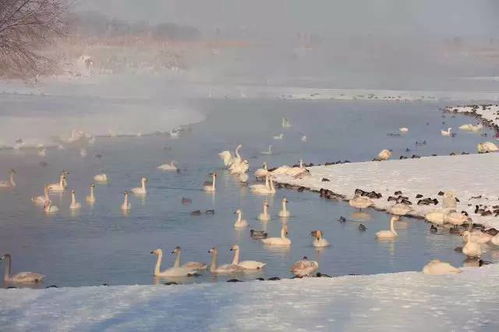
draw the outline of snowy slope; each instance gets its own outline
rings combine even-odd
[[[137,331],[173,330],[274,331],[340,331],[391,331],[395,330],[418,331],[429,328],[433,331],[469,330],[495,331],[499,330],[499,293],[495,290],[499,280],[499,265],[491,265],[481,268],[467,269],[459,275],[447,276],[430,276],[417,272],[363,276],[349,276],[330,279],[321,278],[259,282],[203,284],[184,286],[136,286],[90,287],[36,290],[24,289],[0,290],[0,323],[3,330],[58,331]]]
[[[474,213],[475,204],[484,204],[490,206],[499,205],[499,152],[481,155],[464,155],[429,157],[418,159],[392,160],[381,162],[366,162],[312,167],[308,168],[311,175],[302,179],[296,179],[290,176],[282,175],[276,177],[276,182],[306,187],[313,190],[328,189],[349,199],[353,197],[355,189],[359,188],[365,191],[374,191],[382,193],[382,198],[373,200],[376,208],[384,210],[393,205],[393,201],[388,203],[387,198],[399,190],[412,201],[414,211],[409,214],[416,216],[423,216],[428,212],[436,208],[440,208],[442,199],[437,195],[439,191],[451,191],[456,193],[460,201],[457,205],[457,211],[466,210],[474,222],[499,229],[499,218],[492,216],[485,217]],[[417,199],[415,199],[416,194],[421,194],[425,197],[437,198],[441,202],[436,206],[416,205]],[[331,182],[321,182],[322,178],[327,178]],[[481,196],[479,199],[471,198]]]

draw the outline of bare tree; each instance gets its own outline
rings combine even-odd
[[[55,35],[61,35],[64,31],[63,15],[67,8],[67,2],[64,0],[0,0],[0,76],[23,78],[23,79],[33,77],[48,70],[51,65],[51,60],[39,54],[41,47],[46,46],[52,39]]]

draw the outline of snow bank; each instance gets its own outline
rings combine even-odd
[[[499,330],[497,318],[499,314],[499,293],[495,290],[499,280],[499,265],[490,265],[482,268],[466,269],[461,274],[449,276],[430,276],[417,272],[410,272],[365,276],[349,276],[330,279],[318,278],[229,284],[225,283],[170,286],[130,286],[70,288],[35,290],[25,289],[0,290],[0,324],[4,330],[59,331],[77,331],[196,330],[252,331],[287,330],[333,331],[337,330],[360,331],[384,331],[388,330],[419,331],[429,327],[433,331],[472,330]]]
[[[492,216],[484,216],[474,213],[475,205],[480,204],[491,206],[499,205],[499,181],[497,181],[499,172],[499,153],[478,155],[464,155],[429,157],[418,159],[392,160],[381,162],[366,162],[312,167],[308,168],[311,176],[298,179],[285,175],[276,176],[276,182],[303,187],[318,191],[322,188],[327,189],[348,199],[353,198],[355,189],[359,188],[365,191],[375,191],[380,193],[384,196],[379,199],[373,199],[376,209],[386,210],[395,203],[386,199],[396,191],[401,191],[406,196],[413,202],[411,215],[421,217],[430,211],[442,207],[442,197],[437,195],[441,191],[453,191],[460,200],[457,204],[457,211],[466,210],[474,222],[499,229],[499,218]],[[438,205],[416,205],[418,200],[414,197],[419,193],[425,198],[436,198],[440,201]],[[331,182],[322,182],[322,178],[327,178]]]
[[[499,105],[492,105],[478,105],[456,106],[449,106],[445,108],[445,111],[449,112],[469,114],[473,115],[481,119],[490,126],[491,126],[499,130]]]

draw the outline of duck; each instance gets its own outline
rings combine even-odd
[[[381,239],[392,239],[397,237],[398,235],[399,234],[395,231],[394,226],[395,221],[398,221],[398,217],[392,216],[390,219],[390,230],[383,230],[376,233],[376,238]]]
[[[10,169],[9,172],[9,179],[5,181],[0,181],[0,188],[8,189],[12,189],[16,187],[15,178],[16,171],[14,169]]]
[[[175,163],[177,163],[174,161],[169,162],[171,163],[166,163],[161,165],[156,168],[163,171],[173,171],[177,172],[178,170],[178,169]]]
[[[261,221],[265,221],[266,222],[271,220],[271,217],[269,213],[268,214],[268,209],[270,206],[267,200],[266,199],[263,203],[263,212],[258,215],[257,219]]]
[[[86,202],[90,204],[94,204],[96,200],[94,194],[95,184],[91,184],[89,188],[90,188],[90,193],[87,197],[86,195]]]
[[[272,145],[269,145],[267,150],[260,152],[261,154],[266,155],[272,155]]]
[[[440,131],[442,136],[451,136],[452,134],[451,132],[452,128],[448,128],[447,130],[442,130]]]
[[[153,277],[189,277],[194,276],[197,274],[196,270],[182,267],[172,267],[168,269],[162,271],[160,270],[163,253],[162,249],[155,249],[149,253],[156,255],[157,259],[153,273]]]
[[[290,270],[293,274],[295,276],[300,278],[304,277],[308,277],[310,276],[317,271],[319,267],[319,263],[316,261],[310,260],[305,256],[303,259],[296,262],[292,265]]]
[[[12,258],[10,254],[7,253],[0,257],[0,261],[5,263],[4,267],[3,282],[7,284],[9,283],[18,284],[35,284],[43,282],[46,276],[45,275],[33,272],[23,272],[12,274],[11,268],[12,264]]]
[[[108,177],[105,173],[101,173],[94,176],[94,180],[95,182],[100,184],[104,184],[108,183]]]
[[[232,264],[240,267],[244,270],[261,270],[267,264],[262,262],[250,260],[240,261],[240,247],[237,245],[233,245],[229,250],[234,252],[234,254]]]
[[[58,183],[50,184],[49,183],[48,188],[49,192],[63,192],[66,188],[67,185],[66,176],[64,172],[60,175],[59,181]]]
[[[399,216],[403,216],[412,211],[412,208],[405,204],[399,203],[398,203],[394,205],[389,209],[390,214]]]
[[[278,246],[287,247],[291,246],[291,240],[287,237],[288,233],[288,230],[287,225],[283,224],[281,230],[281,236],[279,237],[274,237],[262,239],[261,240],[264,245],[274,246]]]
[[[248,224],[246,220],[244,219],[242,219],[242,211],[239,209],[238,209],[233,213],[235,214],[239,215],[238,216],[234,224],[234,228],[243,228],[248,226]]]
[[[148,180],[146,177],[142,177],[141,180],[141,187],[136,187],[131,189],[131,192],[135,194],[136,195],[143,195],[147,194],[146,186],[146,182],[148,182]]]
[[[317,248],[327,247],[331,245],[330,244],[323,236],[323,232],[319,230],[316,230],[311,232],[311,236],[313,237],[313,246]]]
[[[59,208],[57,206],[53,205],[51,200],[49,200],[45,203],[44,207],[44,211],[48,214],[53,214],[59,211]]]
[[[216,190],[216,173],[211,173],[212,181],[208,181],[203,184],[203,187],[204,191],[209,192],[215,192]]]
[[[257,179],[261,179],[266,177],[269,173],[267,164],[265,161],[262,166],[262,168],[257,169],[254,174],[254,175]]]
[[[80,209],[81,208],[81,204],[76,200],[76,194],[74,190],[72,190],[71,195],[71,203],[69,208],[72,210]]]
[[[354,198],[350,199],[349,201],[349,205],[355,208],[358,208],[361,212],[361,210],[369,207],[373,205],[374,203],[372,200],[367,197],[358,195],[355,195]]]
[[[385,149],[380,152],[379,153],[375,159],[377,161],[381,161],[388,160],[391,156],[392,154],[390,150],[386,149]]]
[[[273,139],[276,140],[282,140],[284,136],[283,133],[278,134],[280,135],[273,136]]]
[[[128,200],[128,195],[129,195],[127,191],[125,191],[124,194],[124,200],[121,206],[121,210],[125,211],[129,211],[131,208],[131,204]]]
[[[188,262],[184,264],[181,264],[181,258],[180,260],[181,253],[182,251],[180,246],[177,246],[171,253],[176,255],[175,261],[173,267],[176,268],[180,268],[178,267],[184,268],[190,270],[200,271],[201,270],[206,270],[208,266],[206,264],[199,262]]]
[[[273,182],[272,178],[268,175],[265,178],[265,184],[258,184],[250,185],[249,187],[252,192],[259,194],[274,194],[276,191]]]
[[[218,251],[216,248],[212,248],[208,251],[212,256],[212,258],[210,266],[210,272],[214,274],[229,274],[238,273],[243,271],[245,270],[241,267],[237,265],[233,264],[227,264],[219,266],[217,264],[217,259]]]
[[[479,258],[481,256],[482,252],[480,244],[477,243],[472,240],[472,237],[470,232],[467,231],[463,233],[463,237],[466,242],[462,249],[463,254],[467,255],[466,256],[474,258],[475,257]]]
[[[404,127],[400,128],[399,127],[399,131],[402,133],[406,133],[410,130],[408,128]]]
[[[433,259],[435,260],[432,260],[424,266],[422,271],[424,274],[433,275],[438,275],[457,274],[462,272],[463,271],[459,269],[446,262],[443,262],[437,259]]]
[[[289,201],[285,198],[283,198],[282,201],[282,207],[278,214],[280,218],[286,218],[290,217],[290,212],[287,208],[287,204]]]
[[[50,200],[49,198],[48,187],[46,184],[44,187],[44,195],[40,196],[37,196],[32,198],[32,202],[36,205],[43,206],[47,203],[46,202]]]

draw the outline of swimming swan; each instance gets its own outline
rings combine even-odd
[[[263,164],[263,168],[260,168],[255,171],[254,175],[257,179],[261,179],[268,175],[269,174],[268,169],[267,163],[265,161]]]
[[[451,136],[452,134],[451,132],[452,128],[448,128],[445,132],[445,130],[441,130],[441,135],[444,136]]]
[[[124,194],[124,200],[121,206],[121,210],[126,211],[130,210],[131,208],[131,204],[128,200],[128,192],[125,191]]]
[[[263,212],[258,215],[257,219],[261,221],[270,221],[271,219],[271,217],[269,213],[268,214],[268,209],[270,205],[269,204],[267,200],[266,199],[263,203]]]
[[[255,193],[260,194],[274,194],[276,191],[273,182],[273,180],[267,175],[265,179],[265,184],[256,184],[249,186],[250,190]]]
[[[105,173],[101,173],[94,176],[94,181],[101,184],[104,184],[108,182],[108,178],[106,174]]]
[[[278,134],[280,135],[274,136],[273,135],[273,139],[276,140],[282,140],[284,136],[283,133]]]
[[[286,225],[283,225],[281,229],[281,237],[276,237],[261,239],[262,243],[266,245],[275,246],[280,246],[287,247],[291,246],[291,240],[287,237],[288,233],[288,229]]]
[[[234,228],[243,228],[248,226],[248,224],[246,220],[244,219],[242,219],[242,211],[239,209],[238,209],[233,213],[235,214],[239,215],[238,216],[234,224]]]
[[[3,280],[4,283],[29,284],[38,283],[42,282],[45,277],[45,275],[37,273],[31,272],[22,272],[15,274],[11,275],[11,266],[12,260],[11,255],[7,253],[1,257],[0,256],[0,261],[5,261]]]
[[[477,152],[480,153],[484,153],[495,152],[499,151],[499,148],[495,143],[491,142],[482,142],[484,143],[479,143],[477,146]]]
[[[463,233],[463,236],[466,242],[462,249],[463,254],[464,254],[469,257],[480,257],[482,252],[480,244],[477,243],[472,240],[471,233],[467,231]]]
[[[296,262],[292,265],[290,271],[297,277],[306,277],[310,276],[315,272],[318,270],[319,266],[318,262],[309,260],[306,256],[303,259]]]
[[[412,211],[412,208],[406,204],[398,203],[389,208],[389,212],[390,214],[398,216],[403,216]]]
[[[36,204],[36,205],[43,206],[47,203],[46,202],[50,200],[48,192],[48,187],[46,184],[44,187],[44,195],[40,196],[37,196],[32,198],[32,202]]]
[[[291,211],[287,210],[287,204],[289,201],[285,198],[283,198],[282,201],[282,207],[278,214],[280,218],[286,218],[290,217],[290,212]]]
[[[14,188],[16,187],[15,178],[14,180],[15,176],[16,173],[14,169],[10,169],[12,170],[9,170],[9,180],[5,181],[0,181],[0,188],[4,188],[9,189]]]
[[[208,181],[203,184],[203,187],[204,191],[211,192],[215,192],[216,190],[216,173],[211,173],[212,181]]]
[[[69,208],[73,210],[82,208],[81,207],[81,203],[77,202],[76,198],[76,194],[74,190],[72,190],[71,195],[71,203]]]
[[[462,272],[461,270],[457,268],[446,262],[443,262],[437,259],[434,259],[425,265],[422,271],[424,274],[433,275],[438,275],[457,274]]]
[[[131,189],[132,193],[136,194],[137,195],[143,195],[147,194],[146,186],[146,182],[148,182],[148,180],[146,177],[142,177],[141,180],[141,187],[136,187]]]
[[[91,184],[90,187],[90,193],[86,198],[86,202],[90,204],[94,204],[96,200],[94,194],[95,184]]]
[[[58,183],[50,184],[49,183],[48,188],[49,192],[63,192],[66,188],[67,184],[65,172],[62,172],[60,176],[59,181]]]
[[[156,168],[163,171],[178,171],[178,169],[175,163],[176,163],[175,161],[171,161],[169,164],[167,163],[161,165]]]
[[[207,264],[202,263],[198,262],[188,262],[184,264],[181,265],[181,261],[180,257],[181,253],[182,252],[180,247],[178,245],[172,252],[172,254],[176,254],[176,258],[173,267],[177,268],[180,267],[193,270],[203,270],[207,269]]]
[[[376,237],[379,239],[392,239],[397,237],[398,235],[394,228],[394,222],[397,221],[398,221],[398,217],[392,216],[390,219],[390,230],[383,230],[376,233]]]
[[[355,197],[349,200],[349,205],[355,208],[358,208],[361,212],[361,210],[369,207],[373,205],[374,203],[372,200],[367,197],[363,196],[356,195]]]
[[[217,260],[218,250],[215,248],[213,248],[208,251],[212,256],[210,267],[210,272],[216,274],[229,274],[241,272],[245,269],[237,265],[231,264],[227,264],[219,266],[217,266]]]
[[[59,208],[57,206],[53,205],[51,200],[49,200],[45,203],[44,207],[44,211],[48,214],[53,214],[59,211]]]
[[[402,133],[406,133],[410,130],[408,128],[404,127],[400,128],[399,127],[399,131]]]
[[[223,151],[219,153],[218,154],[218,155],[223,161],[225,167],[229,167],[231,165],[233,158],[231,152],[226,150],[227,151]]]
[[[250,260],[240,261],[240,247],[237,245],[233,245],[230,250],[234,252],[234,254],[232,264],[240,267],[244,269],[245,270],[259,270],[263,268],[266,264],[266,263],[255,261]]]
[[[323,232],[319,230],[316,230],[311,232],[311,236],[314,238],[313,241],[313,246],[317,248],[326,247],[330,246],[330,244],[323,236]]]
[[[477,132],[483,129],[483,125],[479,124],[477,125],[469,124],[466,124],[462,125],[458,128],[464,131]]]
[[[262,153],[260,154],[267,155],[272,155],[272,145],[269,145],[268,148],[268,150],[260,152]]]
[[[188,277],[193,276],[197,274],[195,270],[182,267],[174,267],[167,269],[163,271],[160,270],[163,253],[162,249],[155,249],[149,253],[156,255],[157,259],[153,274],[156,277]]]

